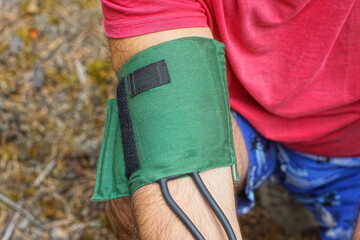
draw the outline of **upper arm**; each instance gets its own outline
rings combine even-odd
[[[213,38],[210,30],[208,26],[208,18],[204,3],[197,0],[178,0],[174,1],[154,0],[124,0],[120,1],[110,0],[101,0],[102,4],[102,9],[104,18],[102,22],[105,34],[109,37],[109,42],[110,50],[115,71],[117,72],[124,63],[137,53],[145,49],[163,42],[184,37],[196,36],[200,37]]]
[[[163,31],[137,36],[126,38],[114,39],[116,38],[109,38],[109,44],[111,55],[113,65],[116,72],[118,72],[122,65],[133,56],[137,53],[150,47],[159,44],[163,42],[185,37],[195,36],[209,38],[213,38],[211,31],[208,27],[198,27],[194,28],[190,28],[176,29]]]

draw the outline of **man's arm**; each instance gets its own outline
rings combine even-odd
[[[357,221],[354,234],[353,236],[353,240],[360,240],[360,209],[359,211],[358,217]]]
[[[168,207],[162,197],[158,184],[149,184],[137,190],[133,196],[133,209],[141,239],[155,239],[159,240],[164,239],[192,239],[189,232],[176,216]],[[227,239],[225,232],[216,217],[200,194],[193,182],[191,178],[183,178],[170,181],[168,185],[171,194],[174,199],[194,223],[206,239]],[[190,28],[186,29],[171,30],[123,39],[109,39],[109,43],[114,67],[117,72],[125,62],[137,53],[145,49],[163,42],[179,38],[193,36],[212,38],[212,34],[208,28]],[[236,214],[233,182],[230,167],[224,167],[205,171],[200,174],[207,187],[227,217],[232,226],[237,237],[237,239],[241,239],[240,231]]]

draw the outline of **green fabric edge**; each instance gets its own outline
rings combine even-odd
[[[105,129],[98,162],[95,187],[93,195],[91,199],[93,201],[103,201],[131,195],[130,189],[125,177],[125,173],[124,160],[122,152],[122,147],[119,123],[117,109],[117,98],[107,100],[107,109]],[[115,128],[115,132],[110,130],[111,127]],[[106,175],[109,170],[112,174],[110,175]],[[115,174],[114,170],[118,170]]]

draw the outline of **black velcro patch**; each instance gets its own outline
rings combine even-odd
[[[166,60],[163,60],[150,64],[137,70],[129,75],[128,74],[128,79],[129,93],[131,97],[135,96],[140,93],[155,87],[166,84],[171,82],[169,73],[167,65],[165,61]]]
[[[133,128],[133,125],[129,108],[127,95],[125,85],[125,80],[126,79],[122,78],[119,83],[117,90],[117,99],[119,119],[121,132],[122,142],[126,172],[126,177],[129,179],[133,172],[134,172],[140,168],[140,162],[136,145],[136,141]]]

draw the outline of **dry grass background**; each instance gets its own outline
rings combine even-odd
[[[114,96],[116,81],[110,64],[106,57],[105,39],[101,31],[101,13],[99,0],[0,0],[0,234],[1,240],[16,239],[62,239],[115,239],[105,218],[102,204],[89,201],[94,187],[96,164],[105,120],[106,100]],[[242,219],[244,232],[248,239],[290,239],[283,236],[283,231],[276,226],[263,208],[257,208],[254,213]],[[259,218],[264,220],[259,225]]]
[[[102,43],[104,39],[101,32],[101,15],[99,2],[95,0],[9,0],[0,0],[0,184],[0,193],[3,198],[7,198],[22,208],[9,207],[9,204],[0,203],[0,236],[7,240],[12,233],[12,239],[115,239],[110,232],[104,216],[102,205],[90,201],[95,178],[95,170],[104,121],[105,101],[113,95],[113,87],[116,82],[110,65],[104,58]],[[27,211],[33,218],[23,213],[22,209]]]

